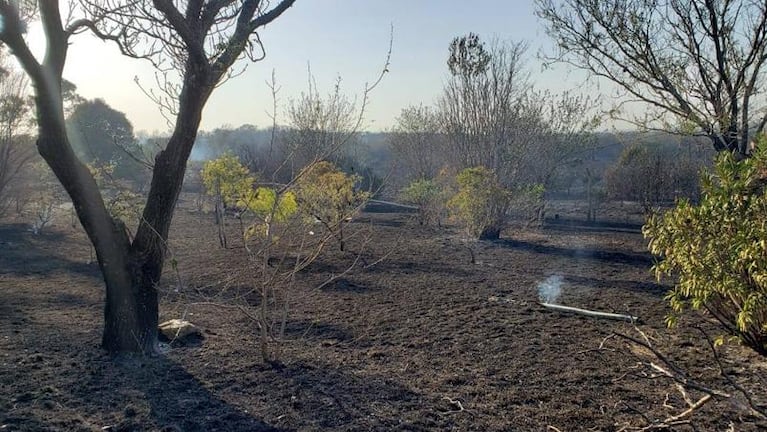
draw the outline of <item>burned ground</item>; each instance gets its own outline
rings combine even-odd
[[[111,359],[99,349],[103,291],[96,264],[88,264],[91,251],[81,231],[62,222],[38,237],[11,221],[0,221],[0,428],[10,431],[69,431],[392,430],[614,430],[682,412],[684,403],[669,381],[648,376],[635,355],[643,354],[611,339],[598,349],[610,332],[633,333],[630,324],[559,314],[538,305],[537,284],[551,275],[562,275],[561,304],[639,316],[658,347],[694,377],[714,387],[725,385],[696,326],[716,334],[716,329],[703,315],[685,319],[677,329],[666,330],[663,296],[668,287],[656,283],[649,269],[652,262],[636,225],[625,223],[586,225],[563,218],[541,228],[510,228],[500,242],[469,244],[453,229],[420,228],[410,215],[377,211],[364,213],[349,226],[364,230],[375,238],[363,250],[351,240],[349,250],[361,252],[367,264],[386,258],[364,270],[360,266],[319,290],[313,288],[347,268],[355,254],[330,250],[299,275],[279,367],[261,363],[255,325],[227,304],[225,293],[248,288],[247,259],[234,240],[232,249],[219,249],[212,219],[183,206],[178,210],[169,243],[179,264],[178,275],[166,268],[161,308],[162,320],[185,316],[206,330],[202,343],[175,347],[159,359]],[[757,394],[757,402],[764,406],[767,362],[739,346],[723,348],[724,363],[737,381]],[[760,430],[764,425],[734,409],[729,402],[714,400],[690,418],[698,430]],[[477,264],[470,264],[467,246],[475,249]]]

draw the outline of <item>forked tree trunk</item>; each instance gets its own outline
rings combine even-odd
[[[200,109],[186,110],[179,121],[179,125],[169,141],[168,147],[156,156],[152,184],[136,235],[132,242],[122,221],[115,219],[108,213],[97,185],[85,166],[76,158],[66,135],[62,114],[46,110],[45,95],[41,91],[38,100],[38,120],[43,127],[37,144],[39,152],[50,166],[72,199],[79,219],[94,247],[106,287],[105,318],[102,346],[111,353],[139,353],[150,356],[158,352],[158,298],[157,285],[160,279],[165,257],[165,249],[172,217],[182,184],[185,164],[178,161],[185,161],[194,141],[200,118]]]

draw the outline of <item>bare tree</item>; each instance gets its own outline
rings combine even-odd
[[[663,204],[668,205],[678,198],[685,198],[696,202],[700,196],[700,185],[697,179],[701,170],[711,161],[710,154],[701,151],[700,147],[693,149],[694,144],[689,143],[685,145],[660,141],[653,141],[651,136],[643,140],[630,144],[626,147],[617,161],[605,171],[604,176],[606,191],[609,197],[613,199],[637,201],[641,204],[645,215],[650,215]]]
[[[535,107],[533,111],[538,118],[535,140],[528,140],[532,145],[528,148],[518,149],[517,165],[515,169],[520,173],[518,177],[525,182],[543,185],[547,190],[553,187],[557,176],[564,168],[578,163],[595,144],[594,130],[599,124],[598,119],[590,114],[595,103],[594,98],[567,92],[559,95],[554,95],[547,92],[533,92],[531,99]]]
[[[639,102],[648,108],[647,115],[630,117],[616,113],[623,118],[643,127],[698,134],[709,138],[717,151],[729,150],[747,156],[752,137],[765,129],[767,114],[764,95],[764,64],[767,59],[767,3],[754,0],[671,0],[662,2],[625,0],[536,0],[539,16],[546,22],[548,34],[557,42],[557,49],[549,59],[567,63],[616,84],[623,94],[625,102]]]
[[[110,352],[135,352],[149,354],[157,352],[158,296],[157,288],[165,259],[165,246],[175,206],[180,192],[186,165],[200,124],[203,108],[215,87],[231,75],[233,66],[239,58],[261,59],[264,54],[257,30],[276,19],[293,4],[295,0],[284,0],[273,5],[257,0],[232,1],[202,0],[175,2],[168,0],[85,1],[86,18],[72,19],[73,12],[64,20],[57,1],[40,0],[36,5],[46,37],[47,49],[42,62],[35,58],[24,39],[28,3],[0,0],[0,12],[3,22],[0,40],[10,48],[29,77],[35,89],[35,104],[38,122],[38,150],[71,197],[79,219],[95,249],[106,286],[105,324],[102,346]],[[131,239],[123,221],[110,215],[94,179],[88,169],[75,155],[67,136],[62,99],[62,75],[71,36],[89,29],[100,37],[117,42],[123,53],[135,57],[147,58],[167,70],[174,70],[181,82],[176,86],[169,80],[165,98],[158,100],[175,119],[172,133],[166,146],[155,158],[150,190],[135,236]]]
[[[430,107],[419,105],[404,108],[396,119],[397,123],[389,135],[388,139],[390,148],[399,166],[398,167],[402,175],[403,184],[408,184],[407,180],[432,179],[438,174],[439,170],[445,163],[445,159],[443,155],[445,147],[445,136],[441,133],[438,113]]]
[[[495,43],[488,48],[474,33],[453,40],[450,46],[450,56],[448,61],[451,77],[445,86],[443,95],[439,102],[442,129],[449,139],[448,154],[453,165],[461,168],[479,166],[490,168],[504,181],[510,176],[507,162],[512,141],[517,147],[521,141],[529,138],[529,130],[536,127],[533,119],[528,118],[526,98],[530,89],[527,75],[523,68],[523,58],[526,48],[524,43]]]
[[[303,168],[316,161],[328,158],[332,155],[334,159],[344,157],[345,144],[349,144],[356,138],[357,116],[357,109],[353,101],[348,98],[342,91],[340,76],[336,81],[332,91],[324,98],[319,92],[313,76],[309,70],[309,85],[307,91],[303,92],[299,98],[290,101],[287,110],[288,126],[281,138],[285,148],[283,152],[291,164],[291,177],[295,176]]]
[[[557,96],[535,90],[529,82],[524,66],[525,43],[495,43],[485,45],[475,33],[454,39],[450,46],[448,65],[452,76],[446,85],[440,103],[441,126],[449,143],[446,147],[451,164],[460,168],[483,166],[492,170],[504,186],[517,193],[512,206],[525,217],[541,221],[544,215],[543,191],[550,187],[561,169],[577,161],[593,141],[592,131],[598,124],[589,114],[594,101],[590,98],[568,93]]]
[[[27,87],[27,82],[24,76],[4,67],[0,83],[0,214],[4,213],[11,201],[9,195],[11,183],[18,177],[22,170],[30,161],[34,155],[33,147],[30,143],[30,139],[24,124],[29,120],[29,108],[25,99]]]

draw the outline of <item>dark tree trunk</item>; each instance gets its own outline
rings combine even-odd
[[[748,142],[741,142],[736,126],[732,126],[720,134],[710,133],[709,137],[712,141],[714,149],[718,152],[728,151],[733,153],[737,152],[742,156],[748,156]]]
[[[491,227],[487,227],[480,233],[479,240],[497,240],[500,238],[500,234],[501,230],[499,228]]]
[[[228,245],[226,234],[226,224],[225,226],[226,211],[222,202],[217,197],[215,207],[215,222],[217,226],[217,230],[219,242],[221,247],[226,249]]]
[[[140,265],[130,258],[126,267],[114,269],[101,267],[106,283],[106,299],[104,313],[105,324],[102,339],[102,347],[110,352],[135,352],[147,355],[156,354],[158,347],[158,294],[154,274],[158,280],[161,272],[160,264],[156,262],[146,262]]]

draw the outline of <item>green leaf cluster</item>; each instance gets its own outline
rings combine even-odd
[[[669,276],[677,278],[677,283],[667,296],[673,312],[666,320],[672,326],[682,314],[689,310],[704,309],[716,318],[729,333],[738,337],[743,343],[763,355],[767,355],[767,155],[764,138],[760,138],[758,148],[753,157],[740,161],[728,153],[718,156],[714,171],[702,176],[702,200],[696,205],[681,199],[673,210],[651,217],[643,229],[644,236],[649,239],[649,250],[660,258],[653,268],[657,277]]]
[[[457,193],[449,200],[448,205],[454,218],[458,220],[466,229],[469,234],[478,238],[485,232],[495,230],[499,232],[506,224],[506,214],[512,197],[511,191],[501,185],[494,171],[482,166],[463,169],[457,176],[456,180],[458,187]]]
[[[236,204],[238,200],[250,190],[256,179],[245,166],[241,164],[237,156],[230,153],[226,153],[217,158],[207,161],[204,165],[201,174],[203,184],[208,195],[217,197],[222,200],[225,206],[231,206]]]
[[[249,226],[245,234],[248,237],[265,234],[271,225],[275,223],[284,223],[299,210],[295,194],[290,191],[286,191],[280,194],[273,188],[259,187],[255,189],[251,188],[244,191],[237,202],[238,207],[246,209],[257,217],[257,222]]]
[[[356,190],[355,186],[361,178],[356,175],[348,175],[337,168],[333,163],[326,161],[320,161],[307,169],[299,179],[296,190],[298,201],[302,211],[308,216],[316,218],[326,226],[331,228],[339,226],[344,219],[351,216],[366,200],[370,198],[370,192]]]
[[[439,182],[433,179],[420,179],[412,182],[401,191],[401,198],[406,203],[418,206],[418,210],[419,222],[424,225],[439,221],[440,216],[447,200],[447,191]]]

